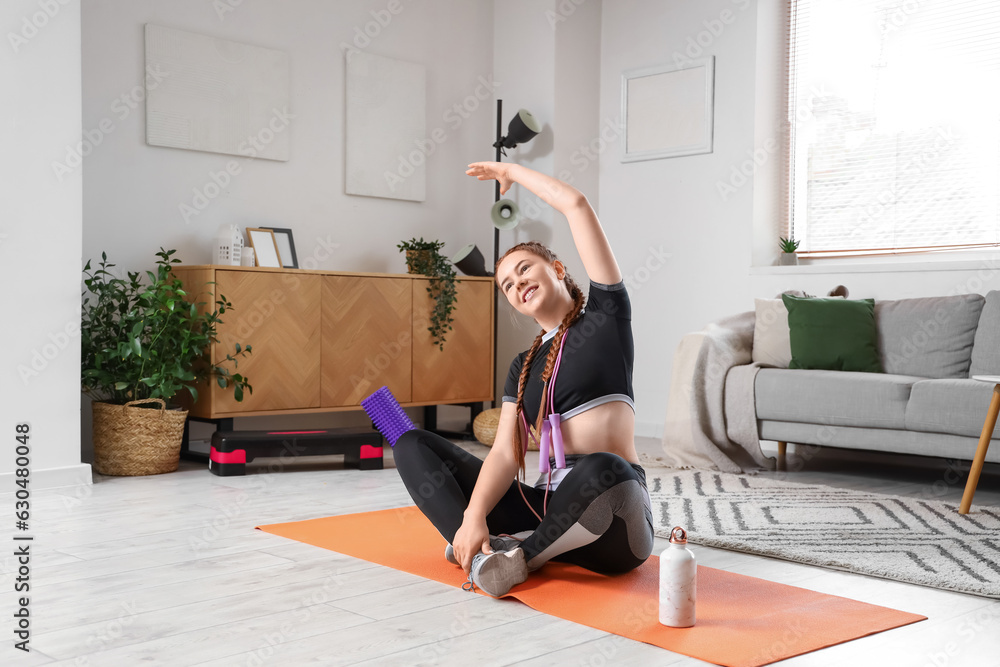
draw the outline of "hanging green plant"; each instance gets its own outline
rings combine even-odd
[[[456,273],[449,259],[443,256],[438,252],[446,243],[438,241],[425,241],[421,238],[402,242],[396,245],[400,252],[405,252],[408,273],[423,275],[431,277],[427,291],[436,304],[431,314],[431,324],[428,328],[434,342],[442,351],[447,331],[452,330],[452,314],[457,300]]]

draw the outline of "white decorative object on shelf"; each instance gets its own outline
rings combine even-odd
[[[244,244],[243,236],[237,225],[221,225],[219,231],[217,238],[215,254],[213,264],[229,266],[240,266]]]

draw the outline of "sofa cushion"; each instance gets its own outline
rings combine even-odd
[[[779,368],[787,368],[791,359],[791,354],[787,308],[781,299],[764,299],[754,298],[755,308],[754,332],[752,348],[752,362]]]
[[[923,379],[917,377],[858,372],[780,369],[763,369],[757,372],[754,391],[757,418],[814,424],[882,428],[904,428],[906,407],[911,385]]]
[[[919,381],[913,385],[906,411],[905,426],[908,430],[978,437],[981,433],[995,384],[969,379],[936,379]]]
[[[968,375],[1000,375],[1000,291],[990,291],[986,296],[975,333],[974,344],[971,356],[971,366]]]
[[[783,293],[782,298],[788,310],[792,359],[788,367],[792,369],[814,369],[846,371],[882,372],[877,342],[877,333],[874,316],[874,303],[873,299],[855,300],[817,298],[800,298]]]
[[[985,299],[976,293],[952,296],[882,301],[875,304],[875,317],[879,335],[879,345],[884,371],[888,374],[908,375],[929,378],[967,378],[978,324]]]

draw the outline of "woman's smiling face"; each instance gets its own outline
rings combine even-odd
[[[543,258],[527,250],[518,250],[504,258],[497,270],[497,283],[501,291],[511,305],[519,312],[535,318],[546,302],[551,302],[558,289],[565,290],[560,274],[564,274],[566,268],[557,260],[551,264]]]

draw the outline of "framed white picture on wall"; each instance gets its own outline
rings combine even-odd
[[[426,142],[426,68],[422,65],[358,51],[345,52],[346,63],[345,138],[345,190],[347,194],[424,202],[426,198],[426,157],[420,149]]]
[[[147,73],[162,73],[162,76],[149,74],[145,78],[146,141],[148,145],[227,154],[282,161],[290,160],[290,134],[291,66],[288,52],[147,23],[145,27],[145,61]]]
[[[629,162],[710,153],[713,149],[714,98],[714,55],[681,64],[647,67],[625,71],[622,76],[622,116],[624,127],[621,162]]]

